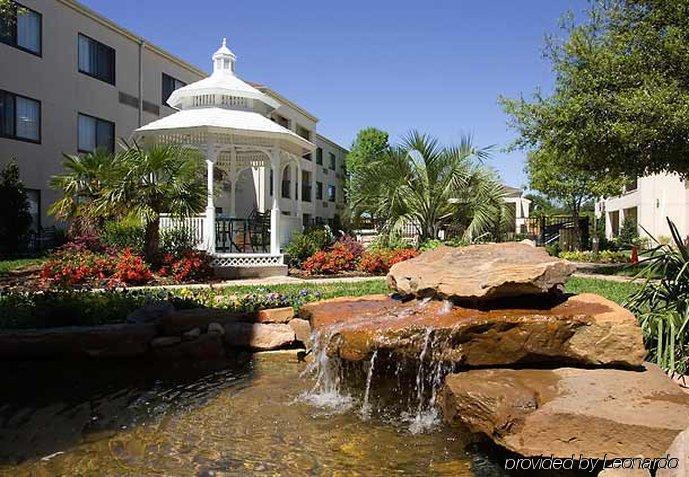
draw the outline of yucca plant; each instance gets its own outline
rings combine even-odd
[[[646,346],[650,353],[649,360],[653,360],[660,366],[671,374],[685,374],[689,367],[689,251],[683,241],[675,224],[668,217],[668,221],[673,243],[663,244],[654,239],[655,246],[645,254],[641,262],[642,268],[637,277],[644,280],[642,288],[630,297],[625,305],[636,314],[643,331]]]
[[[454,224],[461,225],[464,240],[472,240],[495,228],[496,219],[506,215],[505,191],[493,170],[484,165],[483,160],[489,156],[489,148],[475,148],[469,135],[462,137],[458,146],[444,147],[434,137],[414,131],[402,140],[401,144],[380,152],[375,160],[358,168],[350,193],[351,205],[354,211],[368,213],[382,223],[381,232],[385,234],[395,234],[406,224],[413,224],[417,231],[421,242],[438,238],[440,230]]]

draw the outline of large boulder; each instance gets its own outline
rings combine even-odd
[[[643,371],[563,368],[549,370],[521,369],[495,369],[473,370],[448,376],[440,395],[440,405],[446,421],[487,437],[508,450],[530,457],[545,455],[565,458],[582,455],[587,458],[636,457],[657,458],[665,456],[667,449],[680,432],[689,426],[689,396],[680,389],[655,365],[647,364]]]
[[[434,360],[458,363],[468,367],[513,365],[526,363],[640,367],[646,354],[643,344],[642,333],[633,315],[615,303],[595,294],[583,294],[564,298],[554,302],[541,301],[540,308],[500,308],[482,309],[459,307],[438,301],[416,300],[405,302],[378,295],[372,297],[329,300],[304,306],[301,311],[302,316],[310,319],[312,327],[327,344],[328,354],[352,361],[368,359],[376,349],[404,358],[417,359],[426,347],[426,357]]]
[[[417,257],[394,265],[387,276],[387,281],[390,287],[405,295],[431,296],[459,301],[478,301],[545,293],[560,290],[565,281],[575,270],[574,264],[549,256],[545,250],[521,243],[501,243],[458,247],[442,247],[423,253]]]

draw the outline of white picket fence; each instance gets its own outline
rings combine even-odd
[[[160,230],[180,229],[184,229],[194,241],[196,248],[201,249],[205,249],[204,232],[204,224],[206,219],[206,215],[197,215],[189,217],[177,217],[166,214],[161,214],[160,221]]]

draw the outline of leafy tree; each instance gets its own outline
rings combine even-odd
[[[502,107],[511,117],[511,124],[520,134],[516,146],[532,149],[546,148],[569,167],[598,176],[626,175],[633,177],[668,171],[686,176],[689,172],[689,105],[689,3],[684,1],[632,0],[593,0],[585,22],[578,24],[566,19],[563,23],[566,38],[562,43],[550,38],[546,42],[545,56],[551,61],[555,76],[555,86],[551,95],[545,96],[538,93],[530,100],[501,98]]]
[[[135,144],[132,146],[126,145],[114,158],[110,170],[105,173],[101,189],[94,202],[95,210],[102,215],[107,215],[113,210],[139,217],[144,227],[144,254],[148,261],[155,261],[158,257],[160,238],[159,221],[161,213],[168,213],[178,216],[189,216],[203,211],[206,205],[207,195],[202,157],[198,151],[181,145],[155,145],[149,148],[142,148]]]
[[[351,197],[351,191],[361,188],[359,184],[361,178],[361,167],[374,161],[384,152],[389,148],[389,136],[387,132],[371,127],[359,131],[346,158],[347,181],[345,186],[347,197]],[[351,219],[355,221],[362,214],[370,214],[371,211],[364,211],[362,210],[354,211],[350,209],[351,215]]]
[[[623,221],[622,226],[620,230],[619,239],[620,244],[624,246],[629,247],[633,246],[639,237],[638,229],[636,220],[631,217],[626,216]]]
[[[493,171],[480,162],[488,155],[488,150],[474,148],[470,137],[463,137],[459,145],[454,147],[442,147],[435,138],[413,131],[397,146],[389,148],[371,162],[360,166],[357,176],[357,186],[351,190],[351,202],[355,210],[369,210],[383,222],[383,232],[392,233],[406,223],[413,223],[417,227],[421,242],[437,238],[440,230],[451,224],[462,223],[465,237],[470,239],[490,230],[495,224],[495,218],[502,216],[506,206],[504,200],[505,192]]]
[[[359,131],[356,138],[346,159],[347,170],[350,174],[354,174],[359,170],[362,165],[366,165],[374,160],[389,147],[389,137],[388,133],[373,127],[369,127]]]
[[[543,195],[535,193],[527,193],[524,197],[531,201],[529,213],[529,216],[533,218],[538,218],[555,214],[559,212],[560,208],[547,197]]]
[[[623,183],[622,179],[609,176],[593,176],[587,172],[575,169],[569,166],[570,161],[553,151],[543,148],[529,154],[526,166],[526,170],[530,183],[530,187],[563,204],[568,212],[574,217],[579,217],[585,203],[594,199],[619,193]],[[580,244],[580,232],[577,225],[575,229],[575,243]]]
[[[29,204],[26,192],[20,177],[18,164],[11,162],[2,169],[0,176],[0,202],[2,206],[0,210],[0,256],[12,255],[18,252],[24,244],[32,222],[31,216],[29,212]]]

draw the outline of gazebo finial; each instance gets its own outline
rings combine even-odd
[[[213,55],[214,73],[219,72],[228,72],[233,74],[236,59],[236,55],[227,47],[227,38],[223,36],[222,45]]]

